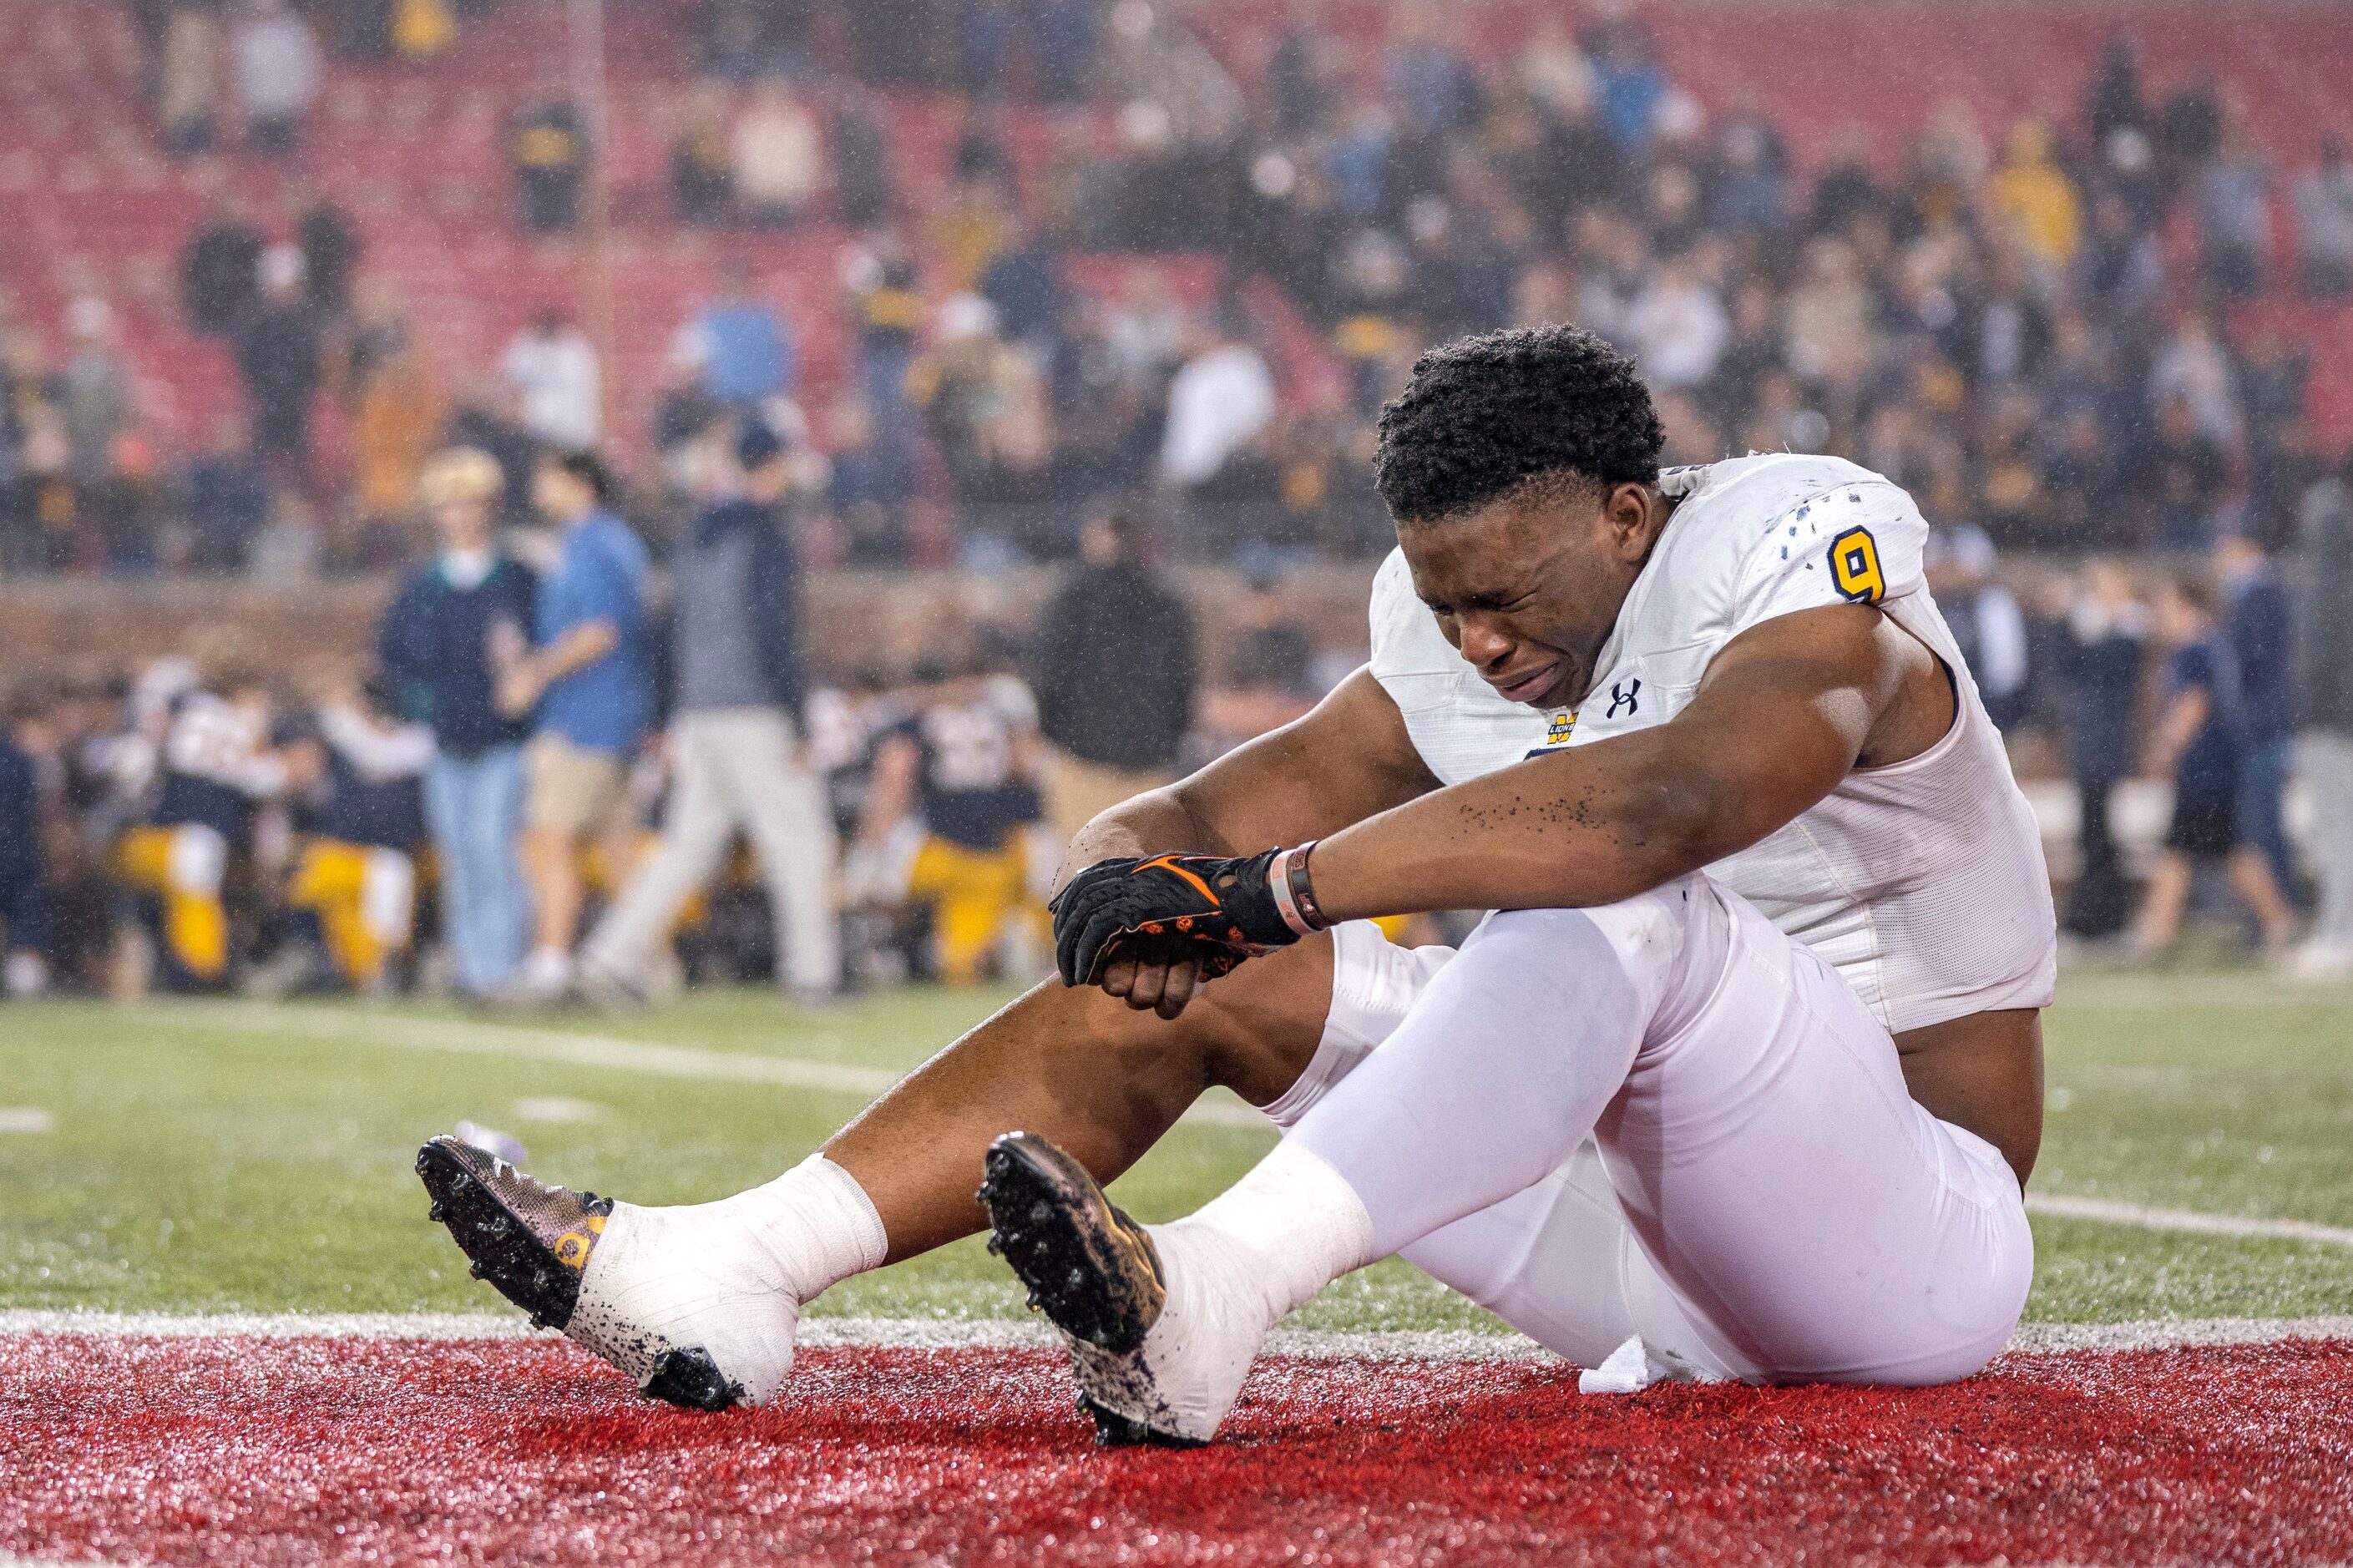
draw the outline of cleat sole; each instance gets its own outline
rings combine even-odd
[[[744,1403],[744,1388],[720,1373],[708,1352],[699,1349],[669,1351],[660,1356],[641,1387],[642,1394],[677,1406],[711,1413],[723,1412]]]
[[[1103,1202],[1094,1184],[1042,1141],[1010,1133],[993,1143],[986,1155],[984,1182],[977,1197],[990,1212],[997,1247],[1028,1289],[1028,1300],[1064,1331],[1089,1344],[1120,1354],[1140,1347],[1164,1297],[1155,1257],[1138,1254],[1118,1227],[1134,1228],[1120,1212]]]
[[[425,1145],[417,1156],[416,1170],[432,1199],[435,1213],[469,1259],[471,1277],[489,1282],[510,1302],[524,1310],[535,1322],[560,1329],[568,1324],[579,1296],[580,1272],[565,1265],[486,1185],[473,1178],[456,1152],[438,1142]]]
[[[1106,1448],[1139,1447],[1183,1450],[1207,1447],[1203,1441],[1161,1431],[1131,1417],[1108,1410],[1082,1392],[1077,1398],[1078,1410],[1093,1417],[1097,1447]]]

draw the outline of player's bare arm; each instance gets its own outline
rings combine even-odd
[[[1690,707],[1663,725],[1521,763],[1395,808],[1321,841],[1314,855],[1314,892],[1330,920],[1455,909],[1567,908],[1612,903],[1700,868],[1763,839],[1821,799],[1856,766],[1901,763],[1931,746],[1953,716],[1952,696],[1928,651],[1868,605],[1848,605],[1788,615],[1735,638],[1711,665]]]

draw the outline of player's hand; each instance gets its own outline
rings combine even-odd
[[[1098,984],[1138,1010],[1151,1009],[1174,1017],[1199,983],[1226,974],[1244,960],[1296,942],[1298,935],[1284,920],[1270,885],[1269,869],[1278,851],[1271,850],[1243,859],[1182,854],[1102,860],[1076,875],[1052,900],[1059,971],[1066,985]]]

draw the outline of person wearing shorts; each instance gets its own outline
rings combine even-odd
[[[2232,886],[2256,919],[2267,949],[2284,947],[2292,931],[2293,916],[2261,848],[2242,842],[2237,825],[2244,703],[2232,646],[2216,629],[2214,591],[2201,579],[2183,574],[2163,584],[2156,600],[2158,631],[2171,648],[2168,668],[2168,699],[2157,732],[2158,756],[2170,765],[2175,789],[2173,814],[2131,944],[2135,955],[2150,959],[2169,950],[2177,937],[2199,860],[2223,859]]]

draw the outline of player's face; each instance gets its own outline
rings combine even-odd
[[[1419,595],[1430,608],[1447,638],[1501,696],[1544,710],[1572,706],[1589,690],[1599,653],[1666,512],[1660,497],[1641,485],[1620,485],[1598,499],[1583,487],[1538,487],[1459,519],[1399,527],[1398,536]]]

